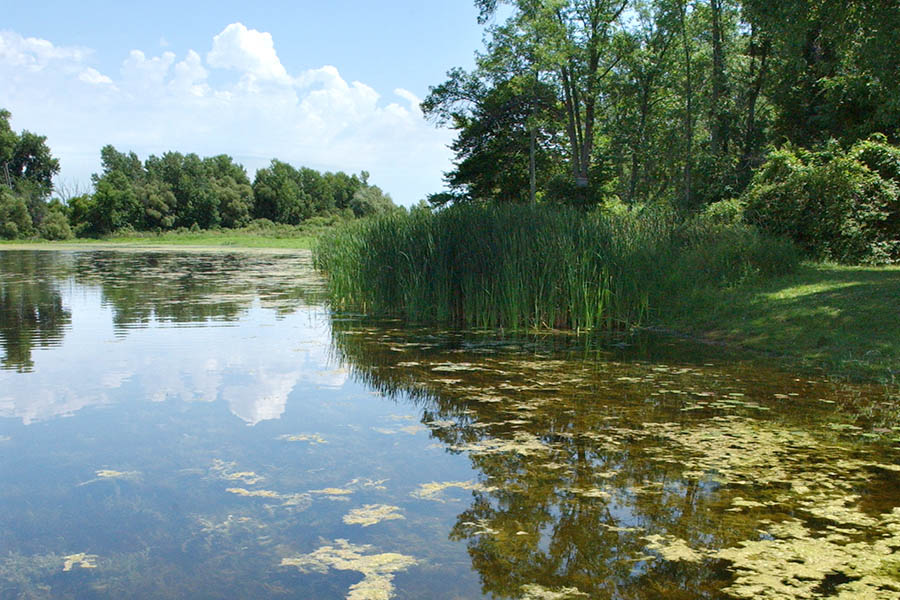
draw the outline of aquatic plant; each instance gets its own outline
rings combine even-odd
[[[755,229],[741,225],[725,225],[700,219],[686,221],[664,207],[612,214],[546,206],[460,206],[433,213],[424,211],[396,212],[353,223],[324,237],[315,252],[314,265],[327,275],[331,305],[336,309],[406,317],[409,321],[450,323],[473,327],[611,329],[646,322],[651,312],[673,299],[710,286],[736,283],[750,276],[790,271],[797,263],[797,254],[788,242],[762,237]]]

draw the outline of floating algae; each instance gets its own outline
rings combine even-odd
[[[264,478],[252,471],[234,471],[236,464],[235,462],[226,462],[219,459],[215,459],[210,469],[218,478],[228,481],[240,481],[248,485],[254,485],[264,480]]]
[[[469,452],[473,456],[493,454],[513,453],[523,456],[532,456],[544,454],[550,451],[550,446],[541,441],[537,436],[527,432],[517,431],[511,439],[486,439],[467,444],[451,446],[452,450]]]
[[[269,490],[248,490],[244,488],[226,488],[227,492],[247,497],[262,497],[266,498],[279,499],[281,498],[281,494],[277,492]]]
[[[590,596],[573,587],[566,587],[554,590],[535,584],[526,584],[520,588],[523,593],[520,600],[567,600],[577,598],[585,598]]]
[[[354,493],[354,489],[330,487],[316,490],[310,490],[309,493],[323,496],[331,500],[345,501],[349,499],[348,497]]]
[[[96,559],[97,561],[98,555],[82,553],[68,555],[63,557],[64,562],[63,571],[71,571],[75,567],[86,569],[92,569],[97,568]]]
[[[671,536],[665,536],[658,534],[654,534],[643,537],[649,542],[646,546],[647,549],[656,551],[664,559],[668,561],[697,562],[701,562],[705,557],[705,553],[691,548],[685,540]]]
[[[270,490],[250,490],[243,488],[227,488],[226,491],[230,493],[246,497],[258,497],[281,501],[281,506],[290,507],[290,508],[304,510],[312,504],[312,500],[310,494],[285,494]]]
[[[310,554],[283,558],[280,566],[294,566],[304,573],[315,572],[326,574],[330,569],[361,572],[364,579],[350,587],[346,600],[389,600],[393,595],[394,589],[393,580],[395,573],[404,571],[417,563],[413,557],[397,553],[363,554],[372,551],[372,546],[351,544],[346,539],[336,539],[333,545],[325,545]]]
[[[474,481],[448,481],[444,482],[433,482],[420,484],[417,490],[413,491],[410,495],[416,498],[424,500],[430,500],[441,503],[448,502],[440,495],[445,489],[456,488],[464,490],[481,491],[488,491],[493,488],[488,488],[482,484]]]
[[[405,517],[399,513],[399,507],[391,505],[379,504],[367,504],[360,508],[353,509],[343,517],[343,522],[347,524],[357,524],[366,527],[376,524],[383,521],[392,520],[405,519]]]
[[[315,432],[310,434],[285,434],[280,436],[276,439],[292,442],[307,442],[311,445],[325,444],[329,443],[319,434]]]
[[[900,509],[896,507],[892,512],[882,515],[877,523],[884,533],[872,542],[848,542],[847,537],[839,533],[816,536],[797,519],[770,526],[759,540],[741,542],[738,547],[721,550],[714,556],[730,561],[737,575],[735,581],[724,590],[735,598],[769,600],[788,598],[818,598],[829,581],[838,581],[829,597],[845,600],[865,598],[872,600],[895,600],[900,593]]]
[[[406,433],[410,435],[415,435],[421,432],[428,431],[428,428],[422,425],[416,424],[413,424],[404,426],[392,428],[382,427],[372,427],[372,430],[387,435],[392,435],[400,433]]]

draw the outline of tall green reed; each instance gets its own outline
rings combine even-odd
[[[332,306],[338,310],[402,316],[414,322],[440,322],[472,327],[603,329],[611,330],[646,322],[669,301],[713,285],[730,285],[749,277],[787,271],[797,264],[797,254],[787,242],[766,238],[748,226],[712,224],[698,219],[684,221],[668,208],[650,208],[618,214],[588,213],[571,208],[536,205],[459,205],[434,213],[419,211],[390,213],[348,224],[323,237],[315,252],[315,266],[327,275]]]

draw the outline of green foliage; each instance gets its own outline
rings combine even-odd
[[[790,237],[811,256],[846,263],[856,262],[889,263],[900,261],[900,180],[896,179],[899,151],[878,138],[857,143],[846,152],[833,143],[817,153],[788,146],[773,152],[758,172],[745,195],[747,220],[773,233]]]
[[[738,225],[744,221],[745,206],[743,200],[731,198],[731,199],[718,201],[706,206],[700,214],[699,218],[704,221],[709,223],[723,225]]]
[[[651,312],[675,295],[696,293],[705,287],[732,284],[753,276],[788,271],[797,264],[797,255],[789,243],[761,237],[752,227],[713,225],[702,220],[682,221],[669,209],[662,207],[587,214],[570,208],[535,205],[492,205],[462,204],[439,211],[391,212],[350,224],[324,237],[316,248],[315,265],[327,275],[333,307],[342,310],[360,310],[376,314],[400,314],[414,321],[451,322],[474,327],[564,327],[576,329],[616,328],[646,321]]]
[[[349,207],[357,217],[368,216],[389,211],[396,208],[389,195],[384,193],[378,186],[370,185],[362,185],[354,194]]]
[[[307,191],[303,189],[300,172],[289,164],[275,159],[268,168],[258,170],[253,185],[253,191],[255,199],[254,217],[268,219],[274,222],[296,225],[312,215],[312,202]]]
[[[45,201],[53,189],[52,179],[60,170],[58,159],[53,158],[50,150],[46,143],[46,137],[27,131],[17,134],[11,129],[9,122],[11,115],[9,111],[0,109],[0,170],[0,181],[6,183],[7,171],[13,187],[24,193],[32,194]]]
[[[48,240],[67,240],[73,238],[74,236],[67,217],[63,210],[50,208],[39,229],[41,237]]]
[[[13,193],[4,187],[0,185],[0,237],[7,239],[15,239],[29,237],[34,234],[32,220],[25,202],[22,197]]]
[[[257,219],[263,218],[278,223],[297,225],[314,216],[352,208],[358,191],[367,187],[365,178],[340,172],[322,174],[315,170],[305,167],[297,169],[287,163],[274,159],[268,168],[258,170],[253,185],[254,202],[253,217]],[[362,210],[364,206],[360,205],[353,211]]]

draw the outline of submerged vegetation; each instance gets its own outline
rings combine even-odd
[[[670,298],[701,293],[708,288],[732,285],[760,275],[768,276],[788,273],[798,265],[798,254],[789,242],[762,236],[752,227],[721,222],[709,216],[684,220],[665,208],[585,212],[571,208],[535,205],[459,205],[434,213],[421,210],[383,215],[325,234],[315,251],[315,265],[327,274],[332,305],[341,310],[358,310],[373,314],[401,315],[412,321],[452,323],[472,327],[605,329],[609,330],[647,322]]]

